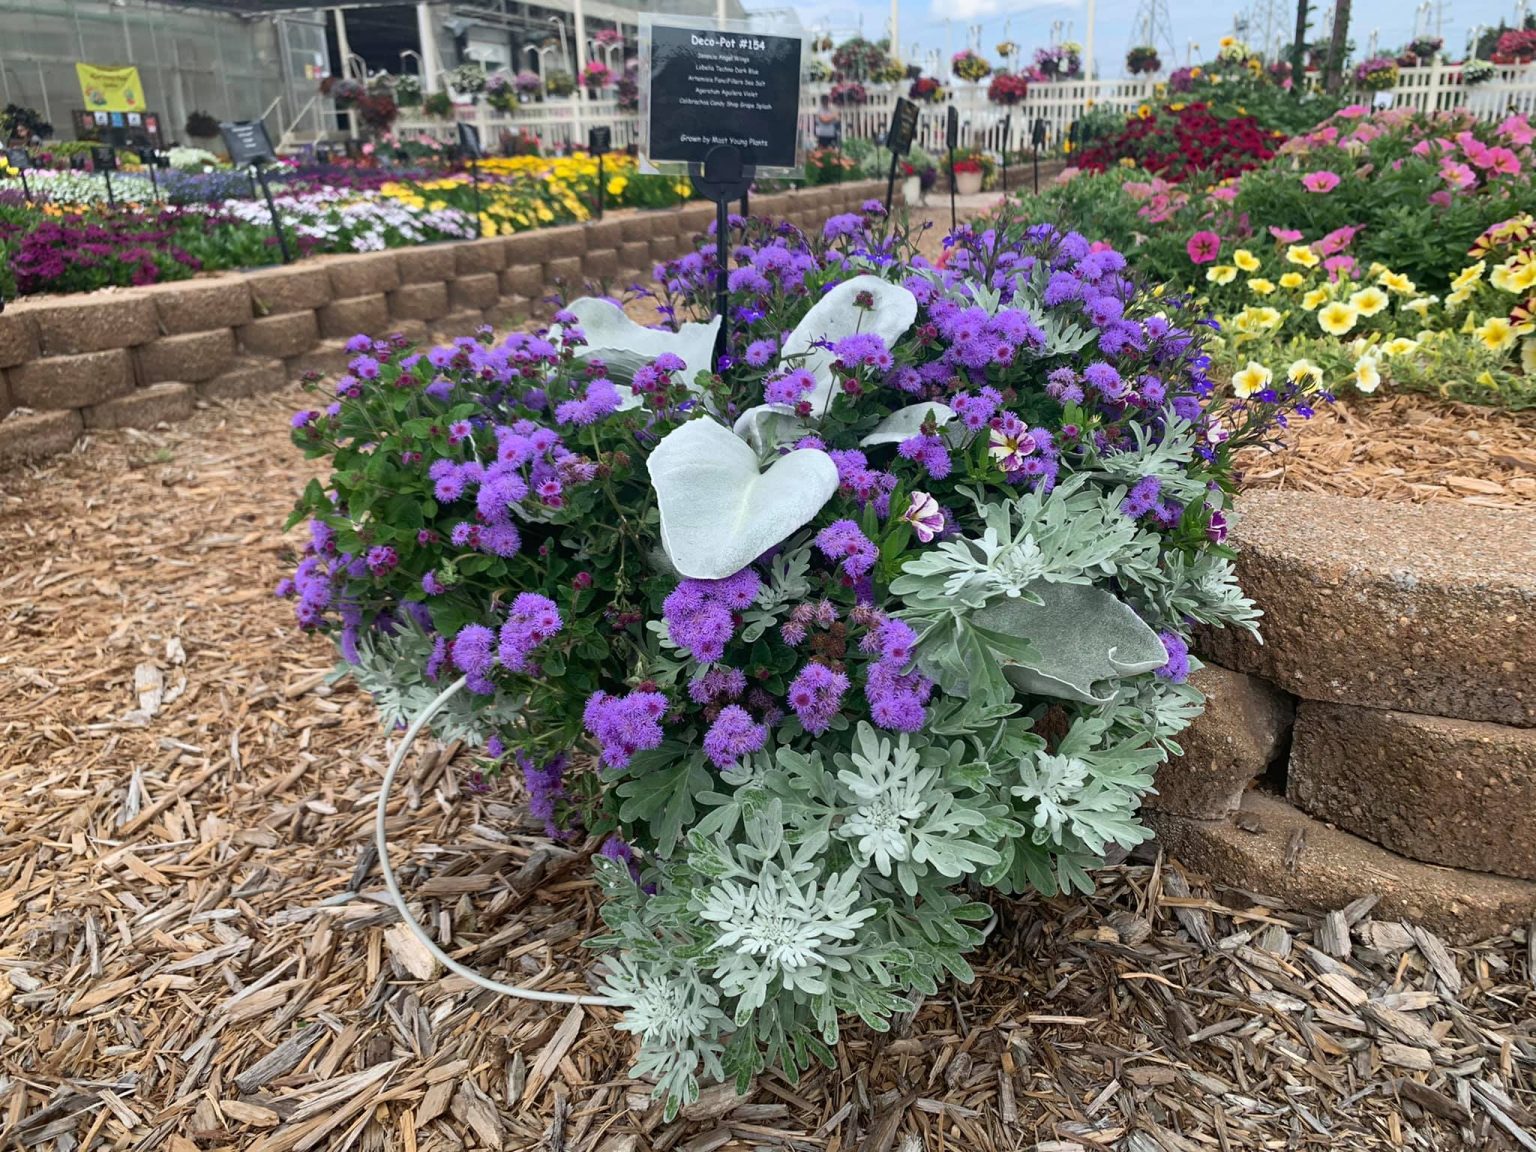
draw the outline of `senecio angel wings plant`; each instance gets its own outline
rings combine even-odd
[[[637,326],[612,299],[575,300],[543,332],[467,338],[426,352],[359,337],[331,404],[294,417],[296,443],[334,468],[299,501],[309,543],[283,586],[303,626],[328,632],[390,726],[409,720],[461,677],[466,683],[433,722],[437,736],[476,740],[487,760],[518,774],[550,836],[602,845],[595,862],[605,894],[602,977],[640,1043],[635,1067],[675,1109],[704,1079],[747,1078],[772,1061],[793,1077],[813,1060],[830,1061],[843,1017],[880,1029],[947,978],[970,979],[966,953],[984,940],[990,893],[1088,891],[1103,854],[1147,839],[1136,808],[1203,698],[1186,682],[1195,625],[1255,627],[1257,612],[1239,591],[1227,548],[1233,448],[1258,440],[1284,413],[1284,395],[1211,401],[1200,325],[1139,290],[1118,253],[1044,225],[953,235],[940,268],[921,258],[874,201],[809,238],[787,224],[733,220],[726,356],[711,373],[713,245],[656,270],[664,327]]]

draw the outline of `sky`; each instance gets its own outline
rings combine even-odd
[[[1007,34],[1028,54],[1050,42],[1053,24],[1061,22],[1061,38],[1085,41],[1087,0],[898,0],[902,56],[908,63],[925,62],[929,51],[953,52],[967,46],[971,27],[980,24],[982,52],[997,64],[995,45]],[[1266,18],[1282,41],[1288,44],[1295,19],[1295,0],[1163,0],[1177,65],[1184,65],[1191,41],[1196,41],[1195,60],[1213,56],[1218,38],[1232,31],[1235,16],[1248,14],[1247,40],[1256,47],[1263,43]],[[1097,0],[1095,24],[1096,75],[1122,75],[1126,49],[1144,39],[1139,33],[1141,15],[1149,0]],[[1374,30],[1383,52],[1398,47],[1413,37],[1419,0],[1354,0],[1350,31],[1360,54],[1368,47]],[[1474,25],[1515,24],[1516,0],[1429,0],[1431,26],[1437,5],[1441,10],[1442,34],[1448,50],[1459,56]],[[877,0],[840,0],[829,27],[837,39],[862,32],[870,39],[884,37],[892,7]],[[830,4],[795,4],[804,26],[815,29],[828,26]],[[1312,18],[1313,37],[1320,36],[1325,17],[1318,11]],[[748,7],[775,7],[774,0],[747,0]],[[1313,0],[1313,9],[1332,9],[1332,0]],[[1158,45],[1168,66],[1168,43]]]

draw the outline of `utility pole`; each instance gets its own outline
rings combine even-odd
[[[1291,56],[1292,82],[1292,93],[1299,98],[1305,87],[1303,82],[1306,57],[1306,46],[1309,12],[1309,0],[1297,0],[1297,14]]]
[[[1329,91],[1336,91],[1341,83],[1345,61],[1352,0],[1335,0],[1329,49],[1325,69],[1324,86]]]

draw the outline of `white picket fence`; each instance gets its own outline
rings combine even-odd
[[[1044,122],[1047,144],[1054,147],[1091,107],[1108,107],[1127,112],[1158,99],[1156,78],[1126,78],[1090,81],[1067,81],[1030,85],[1025,100],[1009,108],[989,103],[986,83],[954,82],[949,99],[960,115],[960,145],[1001,151],[1005,129],[1012,148],[1027,147],[1035,122]],[[498,150],[502,134],[531,133],[539,138],[545,151],[560,151],[585,145],[587,128],[609,126],[617,150],[639,141],[639,114],[619,109],[615,100],[573,96],[526,103],[505,114],[483,104],[457,106],[455,116],[476,126],[488,151]],[[1434,112],[1465,108],[1483,120],[1496,120],[1514,111],[1536,116],[1536,64],[1502,67],[1488,83],[1470,87],[1461,84],[1460,67],[1442,64],[1403,69],[1398,87],[1390,93],[1393,105]],[[886,132],[897,97],[906,94],[907,84],[868,85],[866,104],[839,108],[843,139],[880,139]],[[921,108],[916,143],[932,153],[943,149],[947,105],[926,105]],[[399,135],[425,134],[448,142],[455,139],[454,121],[422,117],[417,109],[405,109],[397,125]],[[802,91],[801,125],[808,147],[813,146],[812,124],[828,86],[811,84]]]

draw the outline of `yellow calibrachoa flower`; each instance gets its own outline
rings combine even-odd
[[[1433,296],[1422,296],[1405,302],[1401,305],[1402,309],[1416,313],[1422,319],[1427,318],[1428,309],[1438,300]]]
[[[1325,287],[1321,287],[1310,290],[1302,299],[1302,306],[1305,310],[1314,311],[1321,307],[1331,299],[1331,291]]]
[[[1515,264],[1519,257],[1512,257],[1493,271],[1489,278],[1490,283],[1496,288],[1512,294],[1522,293],[1530,289],[1536,282],[1536,263]]]
[[[1300,385],[1308,389],[1321,388],[1324,380],[1324,374],[1322,368],[1306,358],[1301,358],[1291,363],[1287,370],[1287,378],[1291,383]]]
[[[1318,321],[1321,328],[1331,335],[1340,336],[1349,332],[1354,326],[1358,318],[1357,309],[1351,304],[1335,301],[1330,303],[1318,313]]]
[[[1417,290],[1411,279],[1405,275],[1387,270],[1383,270],[1378,277],[1378,283],[1389,290],[1400,295],[1411,295]]]
[[[1381,377],[1376,359],[1372,356],[1363,356],[1357,362],[1352,374],[1353,381],[1357,389],[1363,393],[1373,393],[1381,383]]]
[[[1256,277],[1249,279],[1247,283],[1250,290],[1257,295],[1262,296],[1267,296],[1275,291],[1275,284],[1268,279]]]
[[[1388,306],[1390,301],[1386,293],[1379,288],[1373,286],[1357,291],[1351,295],[1349,303],[1363,316],[1368,317],[1376,315]]]
[[[1409,354],[1419,349],[1419,342],[1410,338],[1398,336],[1382,345],[1382,352],[1389,357],[1396,357]]]
[[[1237,269],[1229,265],[1214,265],[1206,272],[1206,279],[1210,282],[1220,285],[1230,284],[1236,279]]]
[[[1245,272],[1255,272],[1261,267],[1261,261],[1248,250],[1240,248],[1234,253],[1233,261],[1239,269]]]
[[[1188,106],[1182,102],[1176,102],[1169,105],[1170,111],[1177,113],[1181,112]]]
[[[1320,261],[1319,257],[1310,247],[1303,245],[1292,245],[1287,248],[1286,258],[1290,263],[1309,268],[1315,267]]]
[[[1506,317],[1491,317],[1475,329],[1473,335],[1491,351],[1504,352],[1513,346],[1517,337],[1516,329]]]
[[[1302,274],[1295,272],[1286,272],[1280,277],[1279,282],[1280,286],[1288,290],[1293,290],[1302,286],[1305,282],[1305,278]]]
[[[1476,379],[1478,383],[1494,390],[1498,390],[1498,385],[1496,381],[1487,369],[1480,373]]]
[[[1458,290],[1469,288],[1481,278],[1486,266],[1486,260],[1480,260],[1469,266],[1455,276],[1452,281],[1452,290]]]
[[[1136,114],[1139,119],[1146,120],[1150,118],[1152,114],[1152,110],[1150,106],[1146,104],[1142,104],[1138,106]]]
[[[606,195],[616,197],[621,196],[628,184],[627,178],[620,176],[609,178],[606,189]]]
[[[1233,375],[1232,380],[1233,394],[1240,399],[1246,399],[1269,386],[1272,380],[1272,373],[1268,368],[1250,359],[1245,367]]]

